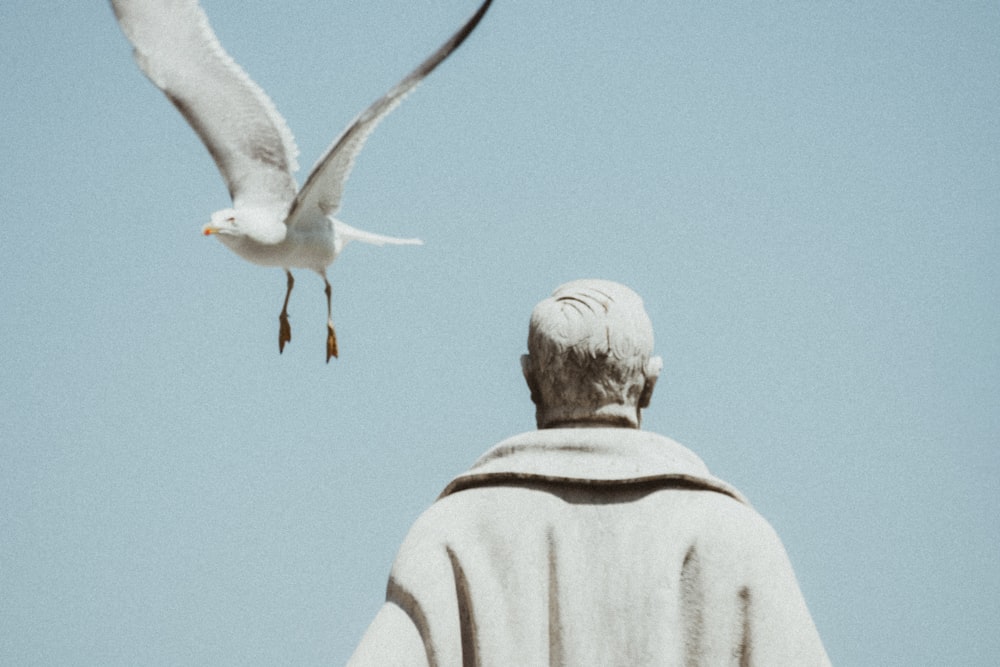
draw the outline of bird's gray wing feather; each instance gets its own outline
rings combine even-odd
[[[315,219],[317,211],[323,215],[331,215],[339,209],[344,184],[365,141],[381,120],[400,104],[403,99],[468,37],[486,13],[493,0],[486,0],[453,36],[394,87],[362,112],[332,144],[316,164],[298,195],[287,220],[290,225],[295,225],[300,220]]]
[[[164,92],[198,134],[217,164],[236,206],[253,206],[286,210],[294,199],[297,189],[293,174],[297,168],[297,148],[286,123],[266,94],[222,48],[197,0],[111,0],[114,12],[123,31],[133,46],[136,61],[151,81]]]

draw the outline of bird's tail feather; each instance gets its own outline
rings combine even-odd
[[[339,220],[334,219],[334,223],[336,234],[342,244],[355,240],[367,243],[381,246],[386,244],[401,245],[422,245],[423,241],[417,238],[400,238],[377,234],[355,228]]]

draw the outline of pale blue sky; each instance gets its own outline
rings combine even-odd
[[[15,665],[254,665],[343,663],[381,603],[388,569],[406,529],[451,478],[502,437],[534,427],[518,364],[531,307],[561,282],[580,277],[619,279],[644,296],[666,365],[644,425],[694,448],[715,473],[742,489],[782,536],[831,657],[836,665],[995,665],[1000,655],[1000,306],[1000,7],[994,2],[623,2],[497,0],[476,33],[374,133],[349,182],[341,218],[364,229],[425,239],[424,248],[349,247],[330,273],[342,358],[323,364],[325,307],[319,278],[300,272],[290,307],[294,339],[279,357],[276,325],[286,282],[280,271],[249,265],[198,231],[211,212],[228,205],[227,193],[205,149],[166,99],[141,75],[106,2],[0,4],[0,273],[0,663]],[[224,45],[272,97],[296,133],[305,171],[353,116],[441,43],[475,9],[475,0],[206,2],[206,10]]]

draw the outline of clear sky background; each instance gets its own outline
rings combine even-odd
[[[211,212],[230,202],[208,153],[177,112],[140,73],[106,2],[14,2],[0,4],[0,360],[0,665],[248,665],[344,663],[381,603],[389,566],[410,524],[446,484],[496,441],[535,426],[518,365],[531,307],[564,280],[596,276],[625,282],[644,296],[666,367],[643,426],[684,443],[746,494],[782,536],[829,654],[836,665],[996,665],[1000,651],[1000,9],[996,2],[622,2],[498,0],[475,34],[373,134],[348,184],[341,219],[364,229],[425,239],[423,248],[350,246],[330,271],[341,358],[324,364],[325,306],[320,279],[301,271],[290,306],[294,339],[279,357],[277,318],[286,286],[282,271],[250,265],[198,232]],[[203,2],[224,46],[272,97],[297,136],[304,172],[350,120],[448,37],[475,8],[474,0]]]

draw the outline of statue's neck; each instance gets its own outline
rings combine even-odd
[[[537,408],[536,413],[536,422],[539,429],[560,428],[574,428],[613,427],[638,429],[640,425],[639,411],[633,406],[617,405],[606,405],[599,408],[584,408],[577,406],[550,408]]]

